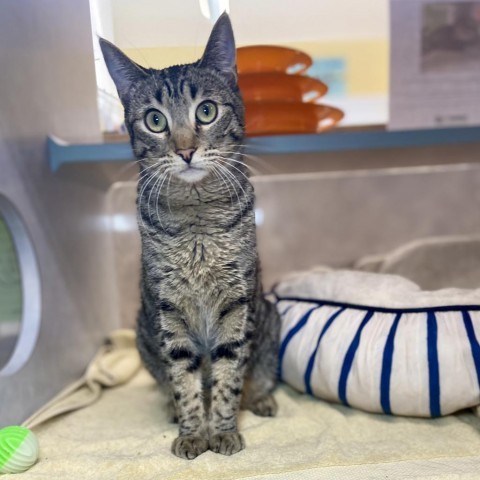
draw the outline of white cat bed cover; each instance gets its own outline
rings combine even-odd
[[[400,276],[342,270],[336,271],[321,268],[310,271],[291,275],[275,286],[278,309],[282,319],[281,341],[279,357],[280,378],[298,390],[328,401],[337,402],[371,412],[424,417],[437,417],[480,404],[480,290],[448,289],[433,291],[422,291],[418,285]]]

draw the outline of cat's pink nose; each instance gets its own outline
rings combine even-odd
[[[191,148],[189,149],[180,149],[176,150],[176,154],[177,154],[182,157],[183,160],[188,164],[190,164],[191,161],[194,153],[196,150],[196,148]]]

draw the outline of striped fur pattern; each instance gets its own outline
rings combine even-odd
[[[140,168],[137,207],[142,246],[141,308],[138,319],[137,340],[139,350],[146,367],[170,397],[172,416],[179,424],[179,435],[172,445],[173,454],[191,460],[208,449],[227,455],[240,451],[245,445],[236,425],[240,405],[262,416],[274,416],[277,407],[272,395],[276,382],[279,319],[274,307],[264,299],[261,286],[254,219],[254,192],[242,154],[244,131],[244,109],[236,82],[235,47],[229,18],[224,13],[215,25],[203,58],[194,64],[175,66],[162,70],[145,69],[134,63],[109,42],[101,41],[104,57],[125,108],[125,121]],[[151,132],[146,123],[146,116],[152,109],[164,116],[168,126],[163,132]],[[205,100],[216,105],[216,118],[207,125],[195,116]]]

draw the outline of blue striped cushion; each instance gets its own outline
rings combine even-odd
[[[276,292],[278,309],[282,320],[279,372],[280,378],[298,390],[328,401],[337,402],[371,412],[424,417],[437,417],[480,404],[480,305],[447,305],[407,308],[381,306],[357,304],[317,297],[311,298],[311,288],[309,297],[287,295]],[[416,292],[417,301],[421,292]],[[458,298],[458,290],[453,297]]]

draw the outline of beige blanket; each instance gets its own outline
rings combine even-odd
[[[241,412],[240,428],[245,437],[247,449],[231,457],[225,457],[208,451],[192,461],[181,460],[170,453],[170,446],[176,435],[177,427],[167,422],[166,400],[146,371],[140,368],[138,355],[134,347],[134,336],[132,331],[119,331],[112,334],[110,345],[102,349],[89,367],[84,378],[65,390],[61,396],[25,423],[37,434],[42,449],[38,464],[19,476],[5,475],[3,479],[124,479],[128,480],[169,479],[326,479],[330,480],[341,479],[480,479],[480,419],[471,412],[434,420],[423,420],[367,414],[341,406],[328,404],[282,386],[275,393],[280,408],[277,418],[259,418],[248,412]],[[79,410],[47,420],[53,416],[73,409]]]

